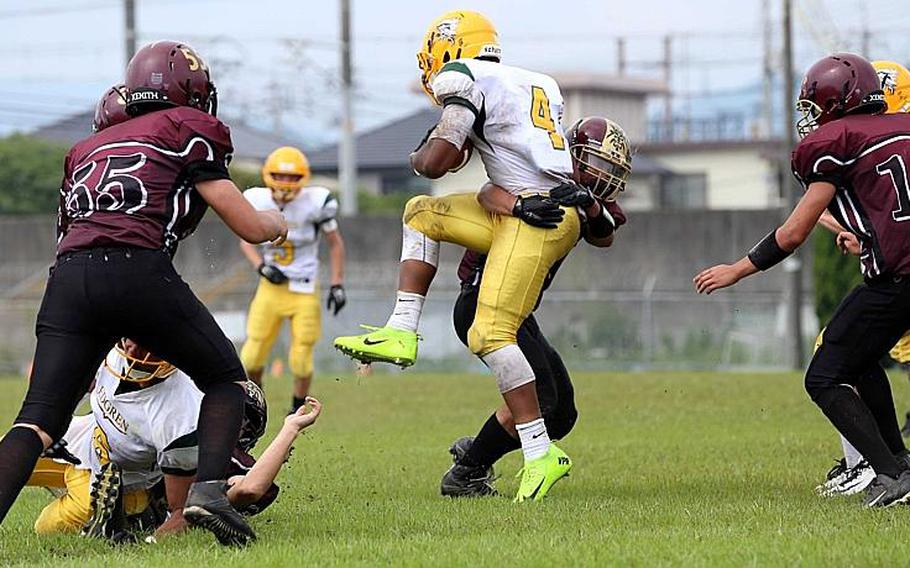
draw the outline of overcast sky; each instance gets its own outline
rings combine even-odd
[[[673,34],[673,84],[675,91],[695,95],[754,90],[761,77],[762,43],[762,0],[617,1],[613,0],[497,0],[477,1],[352,0],[358,129],[364,129],[395,118],[426,104],[424,97],[411,91],[417,76],[414,52],[428,23],[449,8],[477,9],[487,14],[500,29],[505,61],[543,71],[574,70],[608,73],[616,72],[616,37],[626,36],[630,72],[659,77],[663,35]],[[289,129],[310,140],[333,138],[337,119],[338,5],[337,0],[138,0],[137,25],[141,42],[164,38],[181,39],[197,47],[213,68],[226,117],[242,117],[260,127]],[[120,80],[124,68],[122,0],[3,0],[0,11],[0,132],[27,128],[90,107],[105,88]],[[802,68],[831,49],[860,49],[863,25],[872,29],[869,40],[871,57],[907,60],[910,55],[910,11],[894,0],[796,0],[797,67]],[[774,24],[778,26],[780,0],[772,0]]]

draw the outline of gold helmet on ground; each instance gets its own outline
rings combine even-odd
[[[104,364],[110,373],[122,381],[138,383],[146,383],[155,379],[163,379],[171,376],[176,370],[175,366],[155,356],[128,338],[123,338],[116,343],[114,349],[124,358],[124,366],[120,369],[113,368],[106,358]]]
[[[310,167],[306,156],[297,148],[286,146],[275,150],[268,156],[262,169],[262,175],[265,185],[271,190],[276,201],[287,203],[294,199],[300,191],[308,182],[310,178]]]
[[[878,75],[888,108],[885,113],[903,113],[910,112],[910,71],[899,63],[891,61],[873,61],[872,64]]]
[[[488,57],[498,60],[502,54],[497,31],[490,20],[478,12],[463,10],[456,10],[445,13],[438,18],[429,26],[417,55],[418,63],[421,73],[421,87],[435,101],[431,86],[432,80],[443,66],[450,61],[465,58],[473,58]]]

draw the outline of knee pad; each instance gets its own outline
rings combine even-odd
[[[295,344],[291,346],[289,354],[289,366],[292,373],[295,377],[307,377],[312,375],[314,370],[313,357],[313,344]]]
[[[535,377],[533,370],[524,355],[516,344],[511,344],[484,355],[482,359],[494,375],[501,393],[506,393],[534,381]]]

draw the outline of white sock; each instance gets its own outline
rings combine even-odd
[[[397,291],[396,302],[392,313],[385,326],[401,330],[411,331],[416,333],[421,315],[425,297],[419,294],[400,291]]]
[[[852,468],[862,461],[863,457],[860,453],[845,437],[841,436],[841,440],[847,467]]]
[[[525,461],[526,462],[542,457],[548,452],[551,443],[542,417],[533,421],[522,424],[516,424],[516,428],[519,436]]]

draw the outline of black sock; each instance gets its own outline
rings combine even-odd
[[[238,440],[243,417],[244,392],[241,386],[235,383],[223,383],[207,387],[201,406],[197,431],[199,447],[196,481],[200,482],[225,479],[227,467]]]
[[[520,441],[511,436],[499,422],[494,412],[484,424],[475,438],[470,449],[460,462],[464,465],[483,466],[491,466],[506,454],[521,447]]]
[[[0,523],[3,520],[29,478],[40,455],[43,450],[43,444],[38,434],[33,429],[22,427],[13,427],[0,442],[0,499]]]
[[[296,412],[299,408],[305,405],[305,398],[306,397],[302,398],[294,396],[292,398],[292,405],[291,409],[292,413]]]
[[[886,372],[880,365],[876,365],[857,385],[860,397],[869,409],[876,421],[880,434],[892,453],[896,455],[903,453],[906,449],[897,420],[891,388]]]
[[[863,456],[870,464],[877,474],[883,474],[896,478],[902,469],[880,434],[876,421],[869,409],[852,388],[841,385],[820,389],[814,400],[826,416],[836,428]]]

